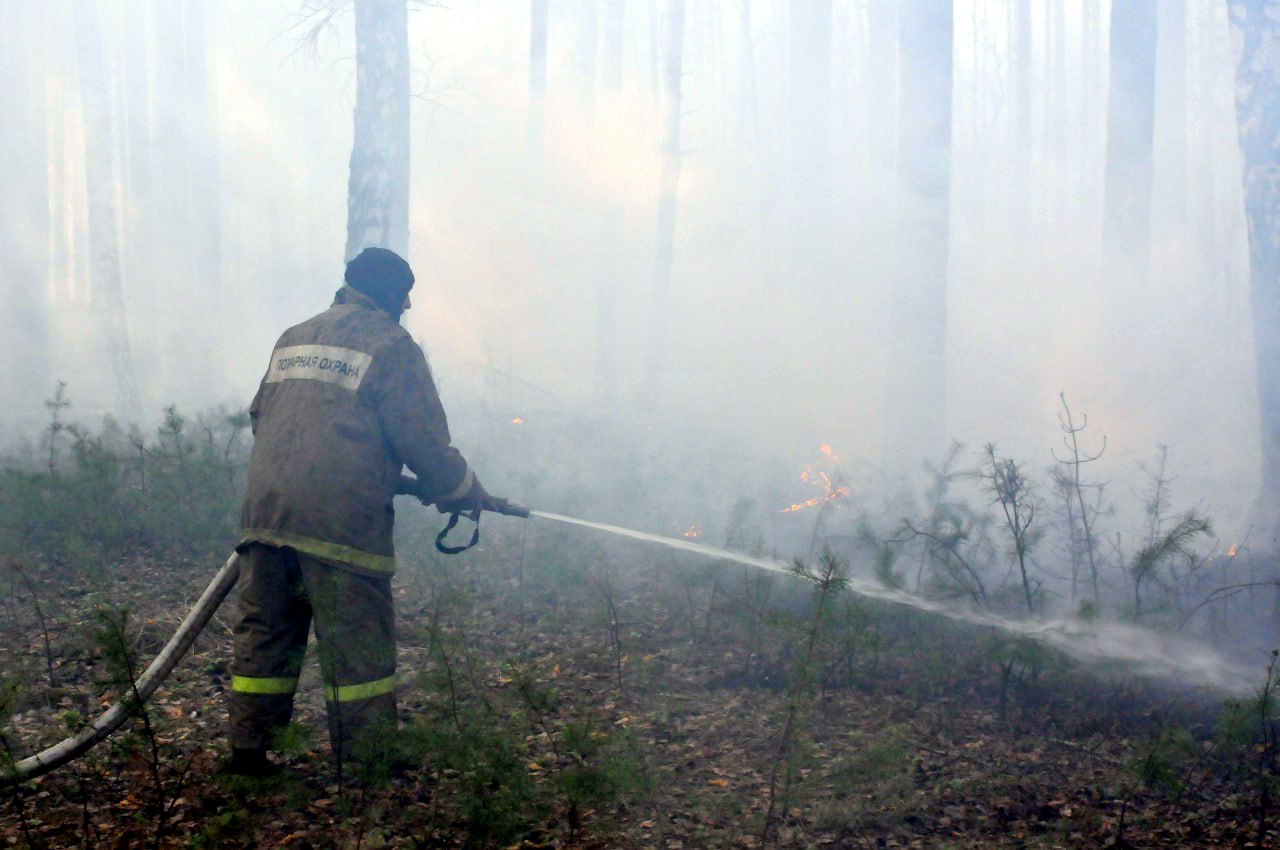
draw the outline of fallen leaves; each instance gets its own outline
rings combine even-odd
[[[645,626],[623,631],[624,686],[616,686],[615,660],[588,598],[546,583],[539,592],[566,597],[557,609],[522,602],[523,621],[489,572],[500,566],[474,566],[449,590],[458,601],[438,635],[455,652],[454,685],[488,702],[487,712],[510,711],[516,773],[552,805],[511,849],[616,850],[781,847],[1010,847],[1043,839],[1045,846],[1103,846],[1116,836],[1124,806],[1127,841],[1160,846],[1257,846],[1247,787],[1218,772],[1201,776],[1195,796],[1138,795],[1123,803],[1129,764],[1145,739],[1141,723],[1115,733],[1123,718],[1091,727],[1096,705],[1067,691],[1050,706],[1030,704],[999,718],[981,668],[968,680],[953,670],[949,688],[922,689],[923,674],[889,656],[852,686],[825,687],[804,705],[789,780],[773,782],[786,692],[785,626],[738,630],[735,612],[723,610],[710,626],[700,613],[696,641],[679,621],[685,590],[673,606],[669,576],[643,571],[616,588],[625,619]],[[462,770],[434,768],[358,794],[336,783],[324,744],[325,706],[314,664],[306,666],[294,717],[320,740],[290,754],[281,787],[240,798],[215,773],[225,753],[225,691],[229,674],[229,634],[224,625],[204,634],[150,706],[158,740],[167,750],[159,796],[136,736],[119,736],[82,761],[32,785],[20,816],[13,805],[0,810],[0,831],[20,836],[23,816],[34,847],[155,845],[154,800],[168,807],[159,845],[176,849],[207,833],[207,847],[345,847],[364,834],[362,847],[455,846],[462,842],[457,814],[441,796],[440,784],[461,781]],[[44,702],[35,683],[4,732],[27,748],[65,736],[71,716],[105,710],[119,691],[104,687],[104,663],[83,640],[96,598],[112,598],[109,588],[64,599],[63,654],[56,659],[60,690]],[[563,731],[569,721],[594,723],[583,742],[600,742],[604,734],[635,742],[628,768],[647,777],[648,787],[608,805],[578,808],[572,830],[560,785],[569,767],[588,771],[605,766],[603,758],[578,758],[566,751]],[[415,586],[396,586],[401,613],[400,671],[412,684],[400,697],[407,713],[447,692],[446,676],[428,629],[432,609]],[[176,577],[163,562],[133,565],[126,599],[153,638],[167,630],[175,612],[200,589],[200,576]],[[0,661],[33,683],[47,682],[43,641],[30,639],[35,620],[0,620]],[[781,814],[776,835],[761,841],[772,788]],[[546,694],[543,719],[522,700],[521,687]],[[1076,727],[1044,736],[1045,723]]]

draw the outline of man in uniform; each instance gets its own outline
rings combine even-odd
[[[331,746],[338,763],[362,756],[362,749],[395,726],[395,640],[391,578],[394,568],[392,500],[405,465],[418,476],[424,502],[436,502],[442,511],[475,511],[493,504],[459,451],[451,446],[446,418],[423,352],[398,321],[415,279],[407,262],[389,249],[368,247],[346,265],[345,282],[329,309],[283,333],[250,409],[254,440],[243,507],[239,612],[235,627],[230,706],[231,772],[255,776],[276,770],[266,756],[273,734],[289,722],[309,628],[314,620],[326,697]]]

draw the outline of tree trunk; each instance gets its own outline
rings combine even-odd
[[[409,97],[409,63],[406,0],[355,0],[356,64],[357,87],[348,191],[348,224],[345,257],[348,261],[369,246],[385,247],[407,258],[408,244],[410,156]]]
[[[4,205],[0,206],[0,276],[7,282],[8,301],[2,326],[9,362],[0,381],[0,396],[8,401],[5,425],[30,425],[54,384],[48,368],[50,352],[45,277],[48,265],[49,227],[43,80],[44,76],[42,10],[37,4],[6,4],[0,11],[0,102],[7,104],[8,119],[0,124],[0,149],[5,151],[7,170]]]
[[[678,191],[682,164],[680,135],[682,114],[681,91],[683,62],[684,0],[670,0],[663,29],[662,50],[662,167],[660,181],[657,237],[653,297],[651,311],[645,395],[652,401],[656,401],[661,391],[666,363],[668,297],[672,273],[675,240]]]
[[[1276,333],[1280,325],[1280,157],[1275,139],[1280,138],[1280,3],[1275,0],[1228,0],[1232,22],[1242,44],[1236,76],[1236,101],[1240,145],[1243,157],[1245,207],[1249,238],[1254,341],[1256,354],[1263,470],[1255,526],[1273,546],[1280,531],[1280,334]]]
[[[86,0],[75,5],[75,30],[84,121],[92,304],[101,319],[115,393],[115,410],[126,420],[135,420],[142,412],[133,361],[123,288],[115,194],[117,174],[109,98],[96,0]]]
[[[1123,292],[1144,289],[1148,270],[1152,182],[1156,40],[1156,9],[1154,0],[1128,0],[1112,4],[1111,20],[1104,244],[1110,270]]]
[[[946,411],[945,357],[949,224],[953,46],[953,12],[951,0],[906,0],[899,4],[899,150],[898,169],[902,199],[899,206],[899,270],[892,310],[893,336],[888,397],[893,423],[888,449],[892,462],[913,464],[945,449]]]

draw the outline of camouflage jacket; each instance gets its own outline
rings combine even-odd
[[[268,368],[250,408],[254,440],[242,513],[243,540],[293,548],[368,575],[394,573],[393,498],[403,465],[417,475],[428,498],[442,500],[463,496],[475,478],[461,454],[452,446],[446,418],[423,351],[396,321],[361,292],[344,286],[328,310],[286,331],[277,343]]]

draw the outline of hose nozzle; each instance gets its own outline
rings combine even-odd
[[[492,506],[486,505],[486,510],[490,510],[494,512],[514,517],[527,518],[530,516],[530,508],[520,503],[509,500],[505,498],[491,497]]]
[[[489,497],[483,508],[483,510],[521,518],[529,518],[531,509],[521,503],[498,497]],[[395,493],[399,495],[412,495],[422,500],[422,490],[418,478],[401,474]]]

